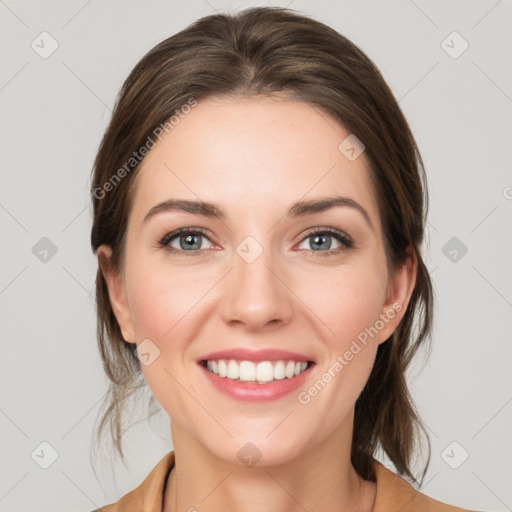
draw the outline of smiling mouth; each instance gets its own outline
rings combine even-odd
[[[284,360],[255,362],[246,360],[222,359],[213,359],[211,360],[202,360],[200,363],[206,370],[220,377],[240,382],[266,384],[277,380],[290,379],[296,377],[314,365],[313,361],[304,361]]]

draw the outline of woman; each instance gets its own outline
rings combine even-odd
[[[170,418],[174,450],[167,453],[139,487],[102,511],[147,511],[207,510],[282,511],[452,511],[461,510],[426,497],[405,480],[421,482],[412,472],[413,453],[423,429],[406,386],[405,372],[415,352],[428,341],[432,322],[433,297],[430,277],[420,254],[428,201],[421,158],[403,113],[373,62],[347,39],[325,25],[285,9],[255,8],[237,14],[208,16],[154,47],[137,65],[126,80],[95,161],[92,186],[94,213],[91,241],[98,258],[97,293],[99,347],[110,382],[110,403],[99,429],[110,423],[115,445],[122,457],[122,407],[126,399],[145,383]],[[381,448],[397,469],[398,476],[375,459]]]

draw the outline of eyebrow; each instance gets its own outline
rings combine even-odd
[[[323,197],[305,201],[303,200],[294,203],[289,209],[286,216],[296,218],[326,211],[335,207],[349,207],[354,209],[362,215],[372,230],[375,230],[369,215],[365,208],[353,199],[341,196]],[[189,213],[222,220],[226,219],[226,215],[223,208],[210,202],[192,200],[176,199],[168,199],[152,207],[143,219],[143,224],[152,217],[160,213],[171,211],[181,211]]]

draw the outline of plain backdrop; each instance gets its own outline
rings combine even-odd
[[[0,301],[1,306],[0,511],[88,511],[115,500],[138,485],[171,446],[168,419],[164,414],[146,422],[143,406],[133,418],[136,423],[127,436],[127,465],[110,465],[107,447],[93,465],[90,458],[93,427],[106,386],[95,338],[94,283],[96,264],[89,245],[91,220],[88,190],[93,159],[121,84],[136,62],[153,46],[202,16],[265,3],[218,0],[156,1],[0,1],[1,30],[1,190],[0,194],[1,252]],[[499,511],[512,510],[512,388],[511,384],[512,262],[512,66],[512,1],[319,1],[289,0],[265,4],[291,7],[325,22],[359,45],[376,63],[398,99],[416,137],[426,165],[431,200],[425,253],[434,283],[437,303],[432,357],[424,367],[420,356],[408,379],[420,413],[429,430],[433,457],[421,491],[439,500],[478,510]]]

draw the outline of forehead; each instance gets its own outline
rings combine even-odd
[[[134,217],[141,218],[155,203],[172,198],[199,199],[222,204],[228,215],[252,209],[272,210],[275,214],[297,200],[329,195],[341,195],[349,197],[361,203],[375,221],[378,217],[368,166],[364,153],[353,161],[348,159],[340,149],[340,145],[350,134],[345,128],[324,112],[308,103],[286,98],[271,98],[266,95],[246,98],[213,98],[201,101],[185,115],[182,115],[169,133],[164,134],[143,160],[137,174],[132,213]]]

